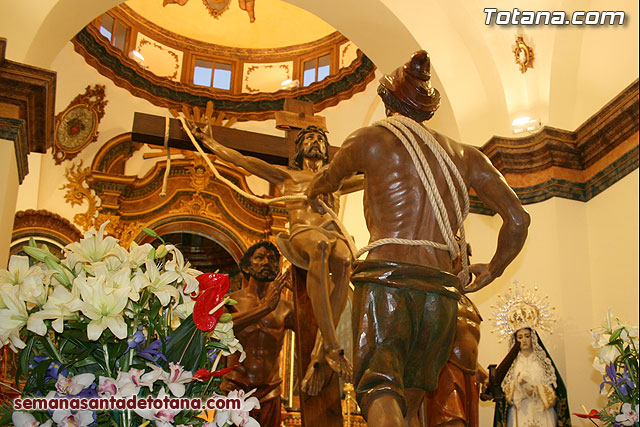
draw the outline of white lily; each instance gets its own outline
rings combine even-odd
[[[212,337],[219,340],[222,344],[226,345],[229,349],[229,351],[223,351],[223,355],[227,356],[234,353],[238,350],[241,354],[239,360],[240,363],[246,358],[246,354],[241,343],[237,339],[234,335],[233,328],[233,322],[231,321],[229,322],[218,322],[215,327],[213,331]]]
[[[613,345],[608,345],[603,347],[602,347],[599,353],[599,358],[603,363],[608,364],[614,361],[620,354],[620,353],[617,347]]]
[[[29,267],[29,258],[25,256],[12,255],[9,261],[8,268],[7,270],[0,270],[0,284],[6,283],[7,284],[21,286],[26,282],[41,281],[42,273],[39,267],[35,266]]]
[[[84,238],[77,242],[72,243],[66,246],[66,250],[77,255],[79,262],[99,262],[110,256],[116,256],[117,253],[115,247],[118,241],[117,239],[111,236],[104,236],[108,220],[101,225],[100,230],[91,229],[84,234]]]
[[[173,315],[177,317],[181,320],[183,320],[193,313],[194,308],[195,304],[195,300],[192,299],[185,294],[183,297],[183,303],[176,306],[173,310]]]
[[[607,364],[603,363],[598,356],[596,356],[592,364],[593,368],[595,369],[599,372],[603,374],[605,374]],[[607,390],[603,389],[601,394],[607,394]]]
[[[39,266],[29,266],[29,258],[25,256],[12,255],[9,262],[8,270],[0,270],[0,284],[8,284],[20,287],[20,297],[27,302],[40,306],[46,302],[47,296],[47,287],[45,283],[45,276],[42,270]]]
[[[5,283],[0,283],[0,309],[6,309],[7,307],[3,299],[5,292],[9,292],[15,286]]]
[[[29,317],[25,303],[19,296],[19,286],[13,286],[10,287],[5,285],[2,289],[2,299],[6,308],[0,309],[0,343],[3,346],[9,344],[14,352],[25,347],[25,343],[20,338],[20,331],[27,323]]]
[[[621,326],[622,332],[621,330],[620,337],[624,343],[629,344],[634,343],[636,348],[639,346],[637,345],[638,339],[638,328],[636,327],[625,326]]]
[[[57,333],[62,333],[64,329],[64,320],[71,320],[78,318],[77,310],[71,310],[71,307],[78,307],[80,300],[75,296],[65,287],[61,285],[56,285],[53,292],[52,292],[42,310],[32,314],[27,323],[27,328],[37,334],[44,336],[48,330],[43,320],[49,319],[52,320],[52,327]]]
[[[73,427],[83,427],[88,426],[94,422],[93,413],[92,411],[84,410],[74,411],[75,413],[69,410],[54,410],[52,417],[53,421],[55,421],[58,426]]]
[[[67,251],[64,258],[60,262],[70,269],[69,270],[73,271],[75,277],[81,275],[84,271],[84,264],[80,260],[78,255],[72,252]]]
[[[83,373],[85,374],[80,374],[70,377],[66,377],[59,375],[55,385],[58,395],[64,395],[75,396],[91,385],[95,380],[95,375],[90,373]]]
[[[614,325],[614,321],[619,320],[615,317],[614,316],[611,308],[608,308],[605,318],[605,321],[603,325],[604,329],[608,331],[612,331]]]
[[[249,414],[251,410],[260,408],[259,400],[255,397],[251,396],[255,391],[255,389],[246,394],[243,390],[233,390],[226,395],[227,399],[241,399],[241,409],[237,410],[217,410],[214,420],[217,426],[221,427],[226,425],[230,422],[237,426],[250,427],[260,427],[260,424],[253,418]]]
[[[53,421],[49,420],[41,424],[40,424],[31,413],[17,411],[12,413],[12,421],[15,427],[50,427]]]
[[[104,330],[108,328],[118,339],[124,339],[127,335],[127,326],[123,318],[122,313],[127,303],[130,290],[126,288],[119,289],[109,288],[104,285],[106,278],[103,276],[93,278],[77,278],[74,282],[74,287],[78,288],[82,297],[82,302],[78,304],[78,307],[71,306],[70,310],[79,309],[91,320],[87,327],[87,335],[88,339],[94,341],[100,338]]]
[[[179,276],[178,283],[184,283],[184,294],[190,295],[192,293],[198,290],[199,286],[199,282],[197,280],[197,276],[202,275],[201,271],[191,268],[189,261],[185,261],[183,255],[180,250],[173,245],[167,245],[166,247],[169,252],[173,253],[173,259],[167,262],[165,266],[166,270],[175,272]]]
[[[131,278],[131,270],[125,266],[115,270],[110,270],[105,266],[99,266],[94,269],[94,274],[96,277],[101,276],[107,277],[107,287],[115,289],[128,289],[129,291],[128,297],[133,301],[138,301],[140,297],[140,290],[136,287]]]
[[[166,306],[172,298],[179,299],[179,292],[176,287],[169,285],[177,280],[178,276],[174,271],[168,271],[161,273],[158,268],[152,260],[147,259],[145,262],[146,272],[142,275],[136,275],[132,281],[134,282],[134,286],[140,289],[146,287],[160,300],[162,306]]]
[[[129,263],[129,267],[133,269],[137,268],[143,265],[148,258],[149,254],[153,249],[152,245],[147,243],[139,246],[136,242],[132,242],[129,248],[129,252],[127,254],[127,262]]]
[[[601,348],[609,343],[610,336],[610,332],[606,331],[602,326],[597,328],[593,328],[590,332],[593,340],[592,345],[593,348]]]

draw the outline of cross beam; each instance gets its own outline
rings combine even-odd
[[[289,150],[287,138],[240,130],[219,126],[212,126],[213,135],[216,140],[227,147],[235,149],[243,154],[263,159],[269,163],[287,166],[289,161]],[[132,130],[132,141],[164,147],[165,117],[135,112]],[[195,151],[194,146],[183,129],[179,120],[170,118],[168,145],[172,148]],[[330,155],[334,154],[340,147],[331,146],[329,151]],[[203,150],[208,151],[204,145]]]
[[[281,137],[240,130],[228,128],[221,126],[212,126],[213,135],[216,140],[227,147],[237,150],[243,154],[260,158],[272,164],[288,165],[288,153],[287,140]],[[132,133],[132,141],[164,147],[165,117],[135,112]],[[183,129],[179,120],[170,118],[168,145],[172,148],[195,151],[195,147]],[[203,150],[208,151],[203,145]]]

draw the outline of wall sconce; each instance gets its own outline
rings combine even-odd
[[[300,84],[299,80],[296,80],[288,79],[281,82],[281,89],[285,90],[297,88],[301,85]]]
[[[526,44],[522,35],[516,37],[516,44],[513,50],[515,57],[515,62],[519,65],[521,73],[525,73],[529,68],[533,68],[533,64],[535,59],[534,53],[532,48]]]
[[[535,119],[532,119],[528,116],[523,116],[517,118],[512,121],[512,130],[514,134],[519,134],[524,133],[533,132],[541,128],[541,124],[539,120]]]

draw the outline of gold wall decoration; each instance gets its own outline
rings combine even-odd
[[[231,2],[231,0],[202,0],[203,3],[211,16],[217,19],[228,9]]]
[[[94,226],[94,223],[100,203],[100,199],[96,195],[95,191],[88,186],[87,179],[91,174],[90,167],[82,168],[82,161],[78,164],[73,164],[65,170],[65,176],[69,182],[59,189],[66,189],[65,198],[66,202],[74,206],[82,204],[86,201],[88,204],[86,212],[74,215],[74,222],[85,231]]]
[[[273,238],[274,233],[285,229],[286,212],[278,206],[268,208],[254,203],[231,190],[228,186],[215,178],[201,156],[187,150],[177,152],[172,149],[171,168],[166,180],[166,197],[160,197],[166,168],[166,160],[154,153],[144,158],[157,158],[157,162],[147,172],[141,171],[140,175],[125,175],[125,163],[140,144],[131,142],[131,132],[114,137],[104,144],[96,154],[90,171],[75,165],[68,173],[69,179],[67,201],[76,200],[76,205],[92,195],[99,197],[99,202],[94,204],[95,212],[91,217],[93,225],[97,227],[108,219],[107,230],[126,245],[134,240],[138,242],[146,241],[140,228],[149,226],[160,233],[191,232],[210,238],[224,248],[238,261],[250,245],[259,241]],[[218,169],[225,177],[237,183],[240,188],[250,192],[245,179],[247,172],[226,164],[219,164]],[[192,117],[209,118],[215,115],[210,108],[204,111],[187,111]]]
[[[211,16],[217,19],[228,9],[231,2],[231,0],[202,0],[202,2]],[[246,11],[252,24],[255,20],[254,7],[255,0],[238,0],[240,9]],[[190,0],[163,0],[163,6],[166,6],[170,4],[176,4],[183,6]]]
[[[99,213],[94,223],[96,228],[100,227],[104,222],[109,221],[108,225],[105,227],[107,234],[117,237],[119,240],[119,244],[127,249],[141,231],[144,225],[136,221],[123,221],[120,216],[112,213]]]
[[[535,58],[533,49],[524,42],[523,36],[519,35],[516,39],[516,44],[513,49],[513,52],[515,56],[515,63],[519,65],[521,73],[525,73],[529,68],[533,68]]]
[[[71,101],[67,108],[56,116],[55,121],[53,156],[56,164],[60,164],[65,160],[71,160],[90,143],[96,141],[98,136],[98,125],[104,114],[104,109],[107,103],[105,99],[105,85],[94,85],[93,87],[87,86],[84,93],[77,96]]]

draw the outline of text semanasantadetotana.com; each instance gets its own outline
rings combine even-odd
[[[108,398],[39,398],[35,397],[29,398],[15,398],[12,406],[16,410],[29,410],[33,411],[42,410],[132,410],[138,409],[145,410],[149,409],[160,410],[200,410],[204,409],[231,410],[242,410],[243,403],[242,399],[221,397],[210,398],[205,400],[189,398],[174,398],[167,396],[160,398],[150,396],[142,398],[134,395],[126,398],[112,396]]]

